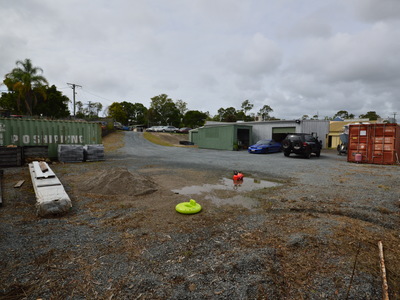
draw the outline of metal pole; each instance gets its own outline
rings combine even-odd
[[[73,117],[75,118],[76,112],[75,97],[75,93],[76,95],[75,88],[77,87],[81,87],[82,89],[82,86],[76,84],[70,83],[66,83],[71,86],[73,90]]]

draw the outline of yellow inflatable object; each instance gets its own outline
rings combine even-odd
[[[183,214],[194,214],[200,212],[202,208],[200,204],[196,203],[196,201],[192,199],[188,202],[183,202],[176,205],[176,211]]]

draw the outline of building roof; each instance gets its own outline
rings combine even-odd
[[[360,119],[358,120],[337,121],[331,121],[330,124],[330,133],[335,133],[333,132],[339,133],[343,132],[344,128],[344,126],[349,124],[370,123],[374,123],[377,121],[370,121],[367,119]]]

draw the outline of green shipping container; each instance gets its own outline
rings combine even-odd
[[[57,150],[59,144],[75,144],[79,145],[98,144],[102,144],[101,133],[101,128],[100,124],[88,122],[76,121],[68,121],[33,119],[16,119],[0,118],[0,146],[16,145],[17,146],[48,146],[49,156],[51,158],[57,158]]]

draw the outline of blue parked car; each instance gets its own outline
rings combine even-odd
[[[266,153],[279,152],[282,150],[282,146],[281,143],[276,142],[273,140],[260,140],[255,144],[247,148],[249,153],[261,154]]]

